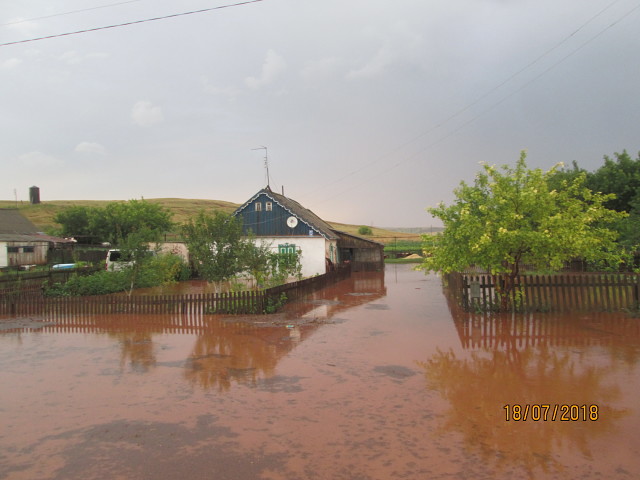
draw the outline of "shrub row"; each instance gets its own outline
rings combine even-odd
[[[188,279],[190,275],[188,267],[179,256],[167,254],[151,257],[137,267],[129,267],[121,271],[101,271],[89,276],[73,276],[65,284],[60,283],[45,285],[44,293],[48,296],[74,296],[101,295],[124,291],[131,289],[133,279],[133,288],[151,287]]]

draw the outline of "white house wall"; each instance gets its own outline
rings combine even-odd
[[[0,242],[0,268],[7,267],[8,265],[8,261],[7,244],[6,242]]]
[[[309,237],[296,237],[293,236],[289,237],[261,237],[253,239],[256,245],[269,244],[273,252],[278,252],[279,245],[295,245],[296,251],[300,251],[301,255],[300,259],[302,267],[302,277],[308,277],[326,273],[326,267],[325,258],[329,258],[329,254],[330,250],[329,246],[330,242],[323,237],[319,236]],[[334,252],[338,249],[334,245]],[[335,241],[331,242],[335,244]]]

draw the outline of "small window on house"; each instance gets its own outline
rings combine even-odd
[[[10,253],[19,253],[19,247],[11,246],[7,246],[7,252]]]
[[[35,249],[35,247],[33,246],[23,246],[22,249],[23,253],[34,253]]]
[[[261,211],[262,209],[262,203],[260,202],[256,202],[255,205],[255,211]]]
[[[272,211],[272,202],[266,202],[265,206],[265,210],[268,211]]]
[[[291,254],[296,253],[296,245],[294,244],[279,244],[278,247],[278,253],[281,254]]]

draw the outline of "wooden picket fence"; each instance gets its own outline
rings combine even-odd
[[[526,275],[519,275],[515,279],[511,298],[507,301],[510,310],[527,311],[616,311],[638,309],[640,298],[640,275],[599,273],[594,274]],[[467,310],[500,311],[503,305],[500,293],[504,280],[503,276],[452,273],[445,276],[446,283],[459,304]]]
[[[51,316],[74,314],[147,314],[152,313],[175,314],[196,314],[211,313],[242,314],[261,313],[264,309],[266,296],[265,291],[243,292],[223,294],[163,295],[134,296],[122,295],[111,295],[72,297],[45,297],[41,295],[32,295],[24,294],[13,296],[6,296],[0,300],[0,315],[18,316],[47,314]]]
[[[102,270],[101,267],[90,266],[88,267],[77,268],[66,270],[54,270],[51,268],[42,271],[24,272],[16,270],[4,272],[0,275],[0,297],[11,293],[35,290],[36,291],[42,290],[43,284],[48,283],[52,284],[57,283],[65,283],[71,278],[76,275],[87,276]]]
[[[351,270],[347,267],[326,274],[264,290],[213,294],[167,295],[131,295],[121,294],[75,297],[44,297],[40,290],[23,290],[19,292],[6,293],[0,297],[0,315],[13,316],[38,315],[47,314],[54,317],[72,314],[230,314],[247,314],[272,313],[286,303],[297,299],[311,292],[348,277]]]

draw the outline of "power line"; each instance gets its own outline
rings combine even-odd
[[[344,180],[366,169],[419,140],[431,133],[443,127],[448,123],[470,109],[529,69],[556,50],[572,38],[589,24],[621,0],[614,0],[591,17],[571,33],[553,46],[521,68],[501,82],[479,96],[473,101],[442,120],[435,125],[411,138],[392,150],[371,161],[330,183],[333,184]],[[492,107],[448,134],[427,146],[422,151],[442,141],[458,131],[479,117],[496,107],[510,97],[525,88],[523,87],[500,101]],[[562,59],[564,60],[602,34],[609,28],[617,23],[638,8],[638,6],[626,14],[620,19],[592,38],[573,52]],[[321,189],[326,191],[327,183],[322,186],[308,193],[313,194]],[[532,81],[527,83],[525,87],[538,78],[543,75],[538,75]],[[546,70],[543,74],[558,64],[556,63],[550,68]],[[390,171],[387,168],[384,172]]]
[[[138,2],[143,0],[130,0],[126,1],[105,5],[82,9],[65,12],[43,16],[26,19],[18,20],[6,23],[0,24],[0,27],[14,25],[27,22],[45,19],[77,13],[95,10],[109,7]]]
[[[262,0],[249,0],[247,1],[198,10],[168,15],[152,18],[105,26],[71,32],[40,37],[35,38],[4,43],[0,44],[0,47],[37,41],[85,33],[133,25],[183,16],[208,12],[228,8],[247,5],[264,1]]]
[[[510,98],[524,90],[529,86],[540,78],[597,39],[609,30],[634,13],[640,8],[640,3],[613,22],[588,39],[540,73],[531,79],[514,91],[506,95],[473,117],[438,139],[435,140],[410,156],[400,160],[394,164],[378,173],[372,175],[353,186],[334,194],[328,198],[315,203],[322,203],[360,187],[372,179],[391,171],[403,164],[410,161],[414,161],[419,154],[451,137],[464,128],[499,106]],[[427,132],[431,132],[459,114],[455,114],[439,124],[437,127],[432,128]],[[372,162],[368,165],[375,163],[382,158],[380,158]],[[569,36],[573,36],[581,27]],[[468,109],[464,108],[459,113]],[[615,0],[610,6],[619,0]],[[535,60],[531,65],[539,60]],[[410,143],[416,139],[407,142]],[[548,52],[557,48],[555,47]],[[603,9],[598,15],[604,11]]]

